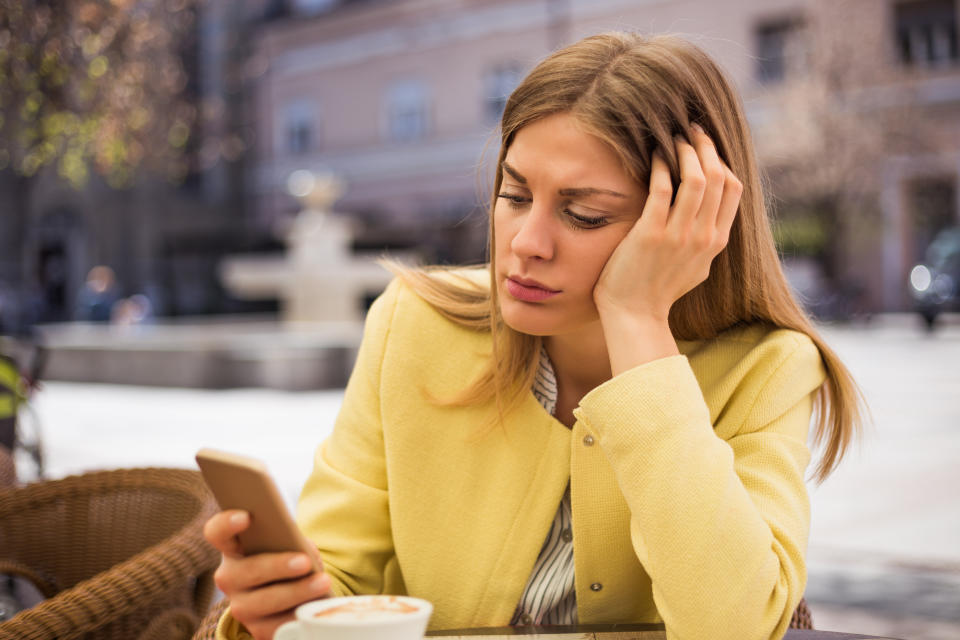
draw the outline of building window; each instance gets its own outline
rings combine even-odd
[[[396,141],[411,141],[421,139],[426,135],[428,127],[428,99],[427,90],[422,82],[414,80],[405,80],[394,83],[387,92],[386,109],[387,133],[389,138]]]
[[[958,63],[958,46],[956,9],[954,0],[919,0],[899,3],[895,6],[895,23],[898,54],[901,63],[911,66],[934,67]]]
[[[493,67],[484,75],[484,117],[489,122],[496,122],[501,118],[507,99],[522,79],[522,70],[518,64],[506,64]]]
[[[957,182],[955,176],[935,176],[913,179],[906,184],[906,198],[912,223],[915,256],[919,258],[923,256],[923,251],[940,231],[960,224],[957,207]]]
[[[801,71],[806,65],[806,43],[803,22],[796,18],[788,18],[759,24],[755,29],[755,38],[757,54],[757,78],[760,83],[767,84],[779,83]]]
[[[283,111],[281,148],[284,153],[291,155],[302,155],[313,150],[315,142],[315,107],[307,101],[297,101],[287,105]]]

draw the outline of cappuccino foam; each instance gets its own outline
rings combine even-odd
[[[420,608],[392,596],[380,598],[364,598],[323,609],[314,613],[313,617],[319,619],[354,621],[358,622],[383,620],[418,612]]]

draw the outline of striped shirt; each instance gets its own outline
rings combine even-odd
[[[511,625],[571,625],[577,623],[576,593],[574,587],[574,567],[570,494],[568,485],[515,613]],[[541,347],[538,369],[532,388],[532,392],[547,412],[553,415],[556,409],[557,395],[556,377],[545,348]]]

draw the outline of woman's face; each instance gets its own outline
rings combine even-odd
[[[647,191],[625,172],[616,153],[601,140],[583,131],[573,116],[561,112],[534,122],[517,131],[502,164],[503,179],[494,210],[496,278],[501,313],[507,325],[522,333],[546,336],[566,334],[598,326],[598,315],[591,293],[607,260],[640,215]]]

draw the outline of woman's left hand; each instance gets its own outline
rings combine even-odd
[[[712,261],[727,244],[730,230],[738,208],[743,188],[741,183],[719,157],[712,140],[695,124],[692,145],[678,137],[676,141],[681,180],[675,201],[671,207],[673,191],[669,170],[659,153],[654,153],[648,195],[640,217],[609,258],[594,289],[593,296],[603,323],[623,324],[623,320],[666,324],[673,303],[708,277]]]

